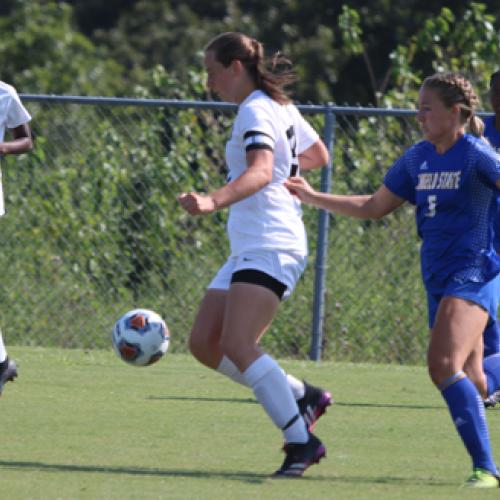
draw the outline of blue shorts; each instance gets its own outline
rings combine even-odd
[[[477,304],[487,311],[490,317],[493,321],[497,321],[497,310],[500,297],[500,274],[488,282],[468,282],[462,283],[452,280],[447,284],[442,293],[436,294],[427,292],[428,306],[428,310],[429,328],[432,328],[435,321],[435,318],[440,301],[443,297],[448,296],[458,297],[472,302]]]

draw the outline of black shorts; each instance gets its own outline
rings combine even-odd
[[[264,272],[253,269],[241,269],[232,274],[231,283],[238,283],[236,282],[255,284],[267,288],[276,294],[280,301],[283,299],[283,296],[287,288],[286,285]]]

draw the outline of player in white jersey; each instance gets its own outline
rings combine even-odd
[[[0,156],[11,154],[16,154],[23,153],[30,150],[32,146],[31,132],[28,123],[32,118],[21,102],[16,90],[10,85],[4,82],[0,81]],[[17,368],[15,362],[9,359],[2,336],[0,331],[0,396],[2,392],[4,384],[8,381],[13,381],[17,376]],[[5,215],[2,185],[0,172],[0,216]],[[11,140],[5,141],[4,137],[6,129],[10,129],[12,136]]]
[[[282,430],[285,440],[285,461],[275,474],[279,476],[301,476],[306,468],[320,460],[326,453],[324,445],[311,432],[313,425],[331,401],[331,395],[285,374],[276,361],[259,347],[259,341],[273,320],[281,300],[292,292],[306,265],[307,243],[299,203],[284,186],[285,179],[303,170],[322,166],[328,161],[328,151],[314,130],[302,117],[283,88],[294,80],[289,70],[278,73],[266,69],[262,44],[240,33],[222,33],[205,47],[205,64],[208,75],[208,87],[222,99],[239,105],[230,140],[226,146],[226,159],[229,170],[228,183],[210,194],[184,193],[178,197],[182,207],[192,215],[206,214],[229,206],[228,232],[231,251],[230,256],[210,284],[201,305],[190,335],[189,345],[192,353],[199,361],[238,382],[250,387],[276,426]],[[281,62],[277,55],[274,62]]]

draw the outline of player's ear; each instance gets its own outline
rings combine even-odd
[[[461,113],[462,110],[460,105],[458,104],[454,104],[451,106],[451,110],[454,116],[459,117],[460,117]]]
[[[231,63],[230,65],[234,75],[239,75],[243,71],[244,67],[241,61],[237,59],[234,59]]]

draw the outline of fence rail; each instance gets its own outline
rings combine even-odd
[[[140,306],[157,310],[170,324],[173,351],[185,351],[185,340],[204,289],[227,255],[224,211],[202,218],[190,218],[179,207],[175,196],[185,190],[207,190],[222,184],[224,177],[224,147],[236,106],[227,103],[26,94],[20,96],[33,116],[35,147],[31,154],[5,158],[2,163],[7,214],[2,222],[0,241],[2,245],[1,324],[8,343],[109,349],[109,336],[114,319],[130,308]],[[408,363],[423,363],[426,339],[425,300],[419,277],[418,246],[411,207],[404,207],[381,222],[355,221],[305,207],[304,217],[309,236],[311,261],[292,298],[284,304],[262,344],[276,356],[301,358]],[[298,106],[321,134],[331,153],[331,163],[321,170],[307,174],[313,184],[325,191],[367,193],[377,188],[391,162],[418,137],[413,110],[328,106]]]

